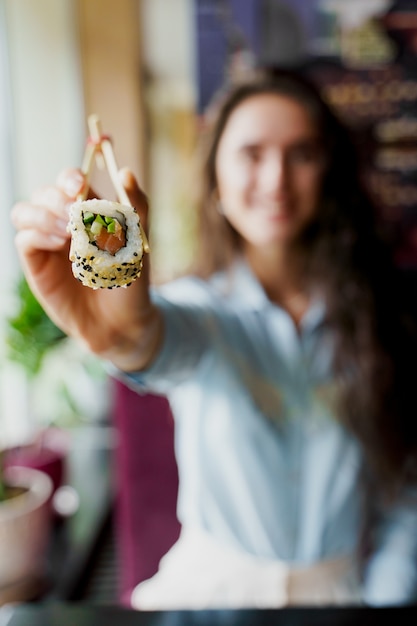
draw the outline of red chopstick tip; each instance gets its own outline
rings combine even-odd
[[[87,140],[87,144],[89,144],[95,146],[99,146],[101,145],[103,141],[110,141],[111,143],[111,137],[108,135],[102,135],[98,138],[95,138],[91,136],[88,136]]]

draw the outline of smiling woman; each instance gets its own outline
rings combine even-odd
[[[414,373],[417,329],[405,306],[396,268],[375,226],[373,208],[360,183],[354,146],[347,130],[304,74],[265,67],[228,81],[202,123],[201,197],[195,212],[200,225],[195,272],[160,288],[150,282],[147,256],[141,276],[127,289],[88,289],[75,279],[68,261],[71,237],[66,227],[67,208],[87,186],[87,179],[72,168],[63,171],[55,185],[38,189],[27,201],[15,203],[12,213],[20,262],[36,295],[59,327],[111,365],[114,373],[139,393],[166,394],[175,420],[175,449],[179,472],[178,517],[182,526],[179,540],[162,560],[158,574],[137,586],[130,600],[138,609],[257,606],[270,607],[306,604],[407,604],[417,598],[417,552],[415,495],[417,438]],[[94,62],[107,59],[108,106],[122,90],[125,65],[114,66],[111,55],[120,52],[114,38],[125,3],[118,3],[114,24],[106,25],[102,13],[89,13],[96,0],[80,4],[90,37],[82,34],[83,45],[92,44]],[[149,204],[132,172],[124,168],[121,184],[145,225]],[[162,116],[154,116],[161,135],[179,130]],[[154,185],[174,172],[174,158],[169,158]],[[177,211],[173,195],[166,200],[170,215]],[[153,8],[175,4],[149,0]],[[97,76],[91,65],[88,70],[88,82]],[[118,129],[105,120],[105,128]]]
[[[260,98],[250,98],[234,111],[219,142],[216,164],[218,191],[224,214],[249,245],[273,245],[276,240],[290,243],[315,215],[324,173],[324,154],[320,147],[314,120],[305,116],[302,106],[288,98],[272,94],[265,94]],[[263,126],[254,124],[254,119],[263,119]]]
[[[58,325],[89,346],[98,355],[112,363],[118,375],[134,389],[167,395],[173,410],[179,478],[178,518],[182,525],[180,538],[161,561],[157,575],[139,584],[130,601],[138,609],[263,606],[342,603],[401,604],[416,601],[416,512],[409,494],[414,489],[417,440],[415,421],[414,367],[417,333],[412,319],[406,318],[396,273],[388,251],[375,228],[373,208],[360,184],[354,147],[348,131],[303,74],[271,68],[248,73],[246,80],[227,84],[207,114],[202,132],[199,270],[160,289],[149,285],[147,267],[129,289],[89,290],[75,281],[67,261],[70,240],[55,219],[85,186],[85,180],[71,170],[64,171],[52,196],[40,189],[36,202],[17,203],[13,209],[19,254],[28,279]],[[148,204],[133,176],[125,169],[123,183],[132,204],[146,224]],[[244,148],[243,176],[240,171],[240,152]],[[47,227],[39,228],[39,214]]]

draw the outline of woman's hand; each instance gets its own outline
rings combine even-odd
[[[159,347],[161,332],[161,316],[149,298],[149,273],[148,260],[145,255],[143,273],[130,287],[110,290],[103,289],[95,290],[85,287],[73,277],[69,255],[70,236],[67,230],[69,207],[87,183],[80,170],[68,169],[60,173],[55,186],[41,188],[35,191],[30,201],[17,203],[12,210],[12,222],[16,229],[16,246],[24,273],[33,292],[49,316],[64,332],[87,345],[89,349],[102,358],[110,360],[118,367],[127,371],[142,369],[150,362]],[[124,168],[119,175],[133,206],[137,209],[144,229],[147,229],[148,204],[132,173]]]

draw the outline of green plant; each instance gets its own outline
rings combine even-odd
[[[6,338],[7,357],[12,361],[21,364],[29,378],[35,377],[40,371],[44,358],[50,349],[62,341],[66,336],[48,317],[28,286],[26,279],[22,276],[18,281],[16,289],[16,294],[18,302],[18,309],[15,315],[7,319]]]

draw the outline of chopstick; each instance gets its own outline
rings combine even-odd
[[[115,190],[120,203],[128,206],[132,206],[130,199],[119,179],[118,172],[118,168],[112,145],[110,138],[102,133],[100,118],[95,114],[91,114],[88,119],[88,124],[90,135],[86,147],[81,168],[86,180],[86,184],[81,194],[77,198],[82,201],[87,197],[92,170],[95,162],[100,169],[106,167],[111,181]],[[150,252],[147,236],[139,219],[139,226],[143,243],[143,248],[145,252]]]

